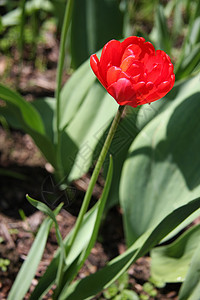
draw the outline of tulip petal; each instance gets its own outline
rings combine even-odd
[[[150,56],[155,56],[155,49],[153,45],[149,42],[145,42],[143,45],[142,49],[142,53],[140,55],[140,59],[144,64],[145,66],[148,61]]]
[[[107,76],[107,86],[109,86],[119,79],[121,72],[121,68],[117,68],[119,67],[112,66],[112,67],[108,69]]]
[[[146,40],[142,37],[131,36],[127,38],[121,43],[121,45],[123,53],[128,46],[138,44],[136,45],[144,43],[145,41]]]
[[[120,67],[124,73],[125,72],[126,72],[128,68],[129,68],[133,65],[135,61],[135,58],[132,54],[130,57],[129,55],[126,59],[122,60],[122,62],[120,66]]]
[[[128,75],[132,77],[134,77],[139,74],[140,75],[141,73],[141,75],[143,74],[144,76],[144,67],[142,63],[138,61],[134,61],[129,67],[126,72],[127,72]]]
[[[106,88],[106,83],[102,76],[100,75],[99,68],[99,60],[97,56],[96,55],[95,53],[94,56],[93,54],[90,58],[90,65],[94,73],[103,86]]]
[[[152,88],[154,87],[154,84],[150,81],[146,83],[146,87],[149,91],[153,89]]]
[[[107,71],[111,66],[118,66],[120,65],[121,57],[121,44],[119,41],[115,40],[112,40],[106,44],[103,48],[101,55],[99,67],[100,69],[100,73],[102,77],[106,77]]]
[[[124,104],[120,104],[125,101],[130,101],[128,100],[132,99],[135,94],[132,84],[129,79],[124,78],[120,78],[117,82],[114,83],[110,86],[109,86],[107,90],[116,101],[121,105],[123,105]]]
[[[166,92],[167,93],[170,89],[171,84],[170,83],[169,81],[165,81],[163,82],[159,85],[158,86],[158,92],[165,93]]]
[[[92,54],[94,55],[91,55],[90,60],[90,65],[93,71],[96,76],[98,75],[98,70],[99,60],[96,54]]]
[[[171,81],[171,89],[173,87],[175,80],[175,75],[173,73],[170,77]]]
[[[151,72],[150,70],[149,72],[147,68],[146,70],[148,81],[154,82],[159,78],[161,71],[161,64],[155,64],[155,62],[152,68],[151,66]]]
[[[141,52],[142,51],[140,46],[136,44],[131,44],[133,45],[129,45],[124,52],[123,56],[122,57],[122,63],[129,55],[130,57],[130,52],[131,54],[135,59],[136,60],[138,60],[139,57]]]

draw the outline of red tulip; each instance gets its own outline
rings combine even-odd
[[[145,39],[141,37],[132,36],[127,38],[122,42],[115,40],[109,41],[103,48],[100,61],[95,54],[90,57],[90,64],[93,71],[101,83],[112,97],[121,105],[129,105],[133,107],[155,101],[166,95],[172,88],[174,84],[175,78],[173,71],[173,66],[169,56],[164,51],[160,50],[155,51],[153,45],[149,42],[145,42]]]

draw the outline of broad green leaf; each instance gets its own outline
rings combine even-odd
[[[114,100],[106,91],[95,78],[95,77],[90,68],[89,60],[87,60],[70,78],[62,89],[61,98],[61,148],[61,156],[63,169],[63,173],[68,176],[68,182],[78,178],[84,174],[93,163],[97,156],[96,149],[102,137],[110,124],[118,106]]]
[[[106,94],[103,88],[99,82],[95,81],[88,92],[82,104],[69,124],[63,131],[62,136],[61,152],[62,164],[65,171],[65,174],[69,174],[69,181],[71,181],[78,178],[88,171],[89,167],[94,163],[93,159],[94,151],[100,139],[110,124],[115,113],[116,113],[118,105],[115,101],[110,95]],[[68,155],[66,158],[66,149],[68,149]]]
[[[89,60],[88,60],[84,63],[76,70],[65,84],[61,92],[61,110],[60,112],[61,116],[61,120],[60,129],[64,129],[74,117],[82,104],[89,90],[95,81],[95,77],[92,71],[91,70]]]
[[[21,114],[23,118],[27,125],[28,126],[32,129],[42,134],[44,134],[44,128],[43,123],[39,115],[32,105],[23,99],[20,95],[1,84],[0,85],[0,98],[6,102],[10,103],[20,109]]]
[[[192,213],[200,207],[200,198],[191,201],[187,204],[180,207],[176,209],[162,220],[157,226],[153,226],[151,229],[138,239],[138,241],[122,254],[117,257],[111,261],[103,268],[99,271],[87,277],[77,281],[69,287],[67,293],[61,297],[57,298],[60,300],[75,299],[83,300],[90,299],[95,296],[101,291],[106,288],[111,284],[130,267],[131,264],[140,257],[144,255],[151,249],[156,245],[167,235]]]
[[[55,126],[54,118],[56,105],[56,101],[55,98],[46,97],[44,98],[40,98],[32,102],[33,107],[36,109],[40,116],[43,122],[45,130],[46,135],[51,142],[54,143],[54,137],[55,131],[54,124]]]
[[[111,122],[113,117],[117,110],[118,105],[115,101],[106,91],[95,78],[90,67],[89,60],[87,60],[82,66],[78,68],[63,87],[61,95],[61,153],[63,172],[68,178],[68,182],[78,178],[84,174],[95,161],[102,146],[105,138],[105,134]],[[127,138],[125,147],[129,146],[131,142],[130,136],[133,136],[132,130],[131,126],[127,125],[127,132],[123,135],[127,137],[123,141]],[[127,152],[123,146],[124,153],[122,154],[121,163],[116,166],[119,180],[121,167]],[[111,153],[115,156],[116,152],[111,149]],[[128,115],[129,121],[135,123],[131,121],[131,114]],[[125,125],[124,123],[123,127],[126,132]],[[114,203],[112,199],[109,203]],[[135,121],[134,111],[133,116]],[[115,198],[113,193],[113,199]]]
[[[151,251],[151,275],[154,279],[164,283],[169,282],[181,282],[185,280],[185,277],[189,267],[191,259],[194,254],[196,249],[200,244],[200,225],[193,227],[180,236],[179,238],[169,245],[156,248]]]
[[[200,124],[199,120],[200,108],[199,96],[200,91],[199,79],[197,75],[190,83],[190,91],[187,85],[182,87],[182,91],[177,94],[176,98],[169,108],[152,120],[139,134],[134,141],[130,149],[129,154],[123,168],[120,186],[120,197],[122,208],[124,212],[124,222],[127,241],[129,245],[152,226],[158,224],[162,219],[176,208],[188,202],[191,198],[196,197],[200,194],[200,171],[199,167],[200,163],[199,149],[200,145]],[[191,221],[187,219],[187,224]]]
[[[181,287],[179,294],[179,300],[197,300],[199,299],[200,291],[200,242],[196,247],[195,251],[190,264],[188,272],[186,275],[185,280]]]
[[[57,169],[56,152],[55,146],[49,139],[46,135],[43,135],[36,132],[32,130],[27,130],[26,132],[32,137],[35,143],[39,149],[45,157],[50,164],[56,169]]]
[[[43,254],[45,247],[50,228],[51,228],[53,221],[47,217],[41,225],[33,244],[26,260],[23,264],[16,278],[14,283],[8,296],[8,300],[19,300],[23,299],[30,286],[31,282],[35,275],[38,266]],[[61,207],[59,207],[55,210],[54,214],[58,214]]]
[[[3,120],[6,120],[7,127],[11,127],[14,129],[19,129],[24,130],[25,127],[27,127],[21,115],[20,109],[16,108],[15,106],[10,103],[8,103],[4,106],[2,106],[0,107],[0,111],[1,123],[2,121],[2,117],[4,118]]]
[[[122,36],[123,24],[123,18],[122,14],[119,9],[119,4],[114,0],[95,0],[97,1],[89,0],[76,0],[74,3],[74,7],[73,11],[71,33],[71,43],[72,65],[76,68],[87,59],[90,55],[103,47],[105,43],[114,38],[119,40]]]
[[[171,91],[163,98],[148,105],[142,105],[137,115],[137,120],[136,125],[138,129],[139,130],[140,130],[149,122],[156,116],[158,115],[170,106],[173,102],[178,101],[179,101],[179,98],[188,97],[193,93],[193,90],[198,80],[198,76],[180,80],[175,82],[175,84]]]
[[[20,8],[16,8],[18,9],[15,9],[9,12],[3,16],[2,17],[2,24],[4,27],[16,25],[20,23],[20,15],[21,11]]]

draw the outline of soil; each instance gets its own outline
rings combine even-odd
[[[52,176],[52,171],[51,167],[42,156],[30,137],[26,134],[22,132],[6,128],[0,127],[0,236],[1,240],[0,245],[0,252],[1,258],[10,260],[6,270],[2,271],[0,267],[0,300],[6,299],[9,291],[18,272],[22,264],[26,258],[38,229],[45,217],[42,213],[33,208],[26,199],[26,193],[35,199],[42,200],[42,186],[45,181]],[[25,96],[28,101],[41,96],[53,96],[55,86],[56,70],[56,66],[58,55],[58,42],[55,38],[55,34],[51,31],[48,35],[48,42],[43,45],[39,45],[37,51],[41,58],[46,60],[47,69],[43,72],[36,68],[34,63],[26,59],[25,55],[22,69],[18,77],[19,70],[18,55],[16,49],[12,49],[12,59],[2,56],[0,60],[0,76],[6,71],[8,75],[4,80],[6,84],[16,89]],[[82,278],[96,271],[105,265],[107,261],[124,252],[126,248],[124,238],[121,212],[119,207],[114,207],[108,213],[101,227],[98,240],[84,266],[77,277]],[[76,192],[76,199],[68,208],[62,209],[57,218],[62,236],[65,237],[74,225],[83,197],[88,185],[90,174],[86,174],[79,180],[73,183],[72,187]],[[128,271],[130,288],[140,294],[145,294],[143,290],[143,284],[149,280],[150,274],[150,258],[147,256],[139,259]],[[49,235],[44,254],[40,263],[35,277],[25,299],[29,299],[31,292],[49,264],[57,248],[57,244],[55,234],[55,229],[52,228]],[[150,300],[156,299],[160,300],[169,299],[177,299],[177,293],[180,285],[167,285],[161,289],[157,289],[157,294],[155,298],[149,297]],[[102,190],[101,179],[96,186],[93,196],[93,201],[96,202]],[[105,299],[101,293],[94,299]],[[43,299],[51,299],[52,290],[48,295]],[[8,72],[8,62],[12,67]],[[65,73],[64,80],[69,77]]]

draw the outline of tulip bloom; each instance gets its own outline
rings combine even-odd
[[[141,37],[132,36],[127,38],[122,42],[115,40],[109,41],[103,48],[100,61],[94,53],[90,58],[90,64],[93,71],[98,79],[112,97],[116,100],[119,105],[129,105],[133,107],[155,101],[165,96],[172,88],[174,84],[175,78],[173,71],[173,66],[169,56],[164,51],[160,50],[155,51],[153,45],[149,42],[145,42],[145,39]]]

